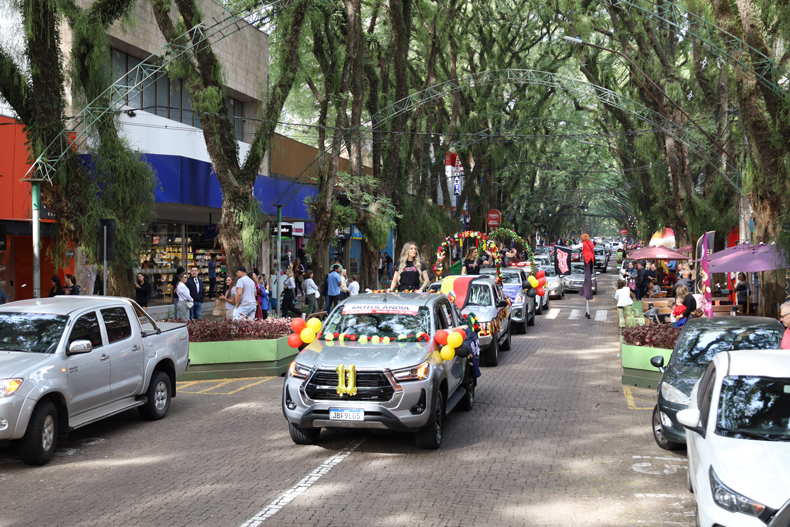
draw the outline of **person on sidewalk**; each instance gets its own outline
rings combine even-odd
[[[313,271],[308,269],[305,273],[304,288],[306,301],[308,309],[307,316],[317,312],[318,310],[318,304],[316,294],[319,293],[319,289],[313,279]]]
[[[176,293],[174,296],[178,295],[177,314],[177,319],[185,322],[189,320],[190,314],[189,315],[190,309],[189,304],[194,301],[186,284],[187,284],[188,277],[186,273],[181,273],[178,284],[176,288]]]
[[[635,280],[636,289],[635,293],[638,301],[642,299],[649,284],[647,272],[642,261],[637,261],[637,274]]]
[[[256,302],[257,304],[255,318],[257,320],[265,320],[268,318],[269,304],[269,295],[268,291],[264,285],[263,275],[257,276],[253,273],[253,279],[256,283],[257,287],[256,292]]]
[[[193,299],[193,306],[190,310],[190,319],[202,319],[202,304],[205,296],[204,291],[203,284],[199,277],[199,273],[198,268],[193,266],[190,271],[190,277],[187,283],[187,286]]]
[[[360,288],[358,281],[357,275],[351,275],[351,283],[348,284],[348,296],[355,296],[359,294]]]
[[[593,299],[592,282],[592,274],[594,271],[594,245],[587,233],[582,235],[582,244],[571,247],[574,249],[581,249],[584,266],[584,283],[578,294],[586,299],[586,309],[585,318],[590,319],[590,313],[589,302]]]
[[[233,280],[231,276],[227,276],[225,280],[225,285],[223,290],[218,297],[217,301],[225,301],[225,318],[231,320],[233,319],[233,314],[235,307],[235,289],[233,286]]]
[[[148,306],[149,299],[153,296],[153,289],[152,284],[148,283],[145,277],[142,273],[138,273],[136,277],[135,288],[135,298],[137,303],[146,311]]]
[[[327,303],[325,311],[330,314],[334,306],[338,304],[341,292],[340,287],[342,280],[340,273],[342,266],[336,263],[332,266],[332,270],[327,277]]]
[[[243,266],[239,266],[236,271],[237,279],[236,285],[235,304],[233,314],[234,319],[245,317],[250,318],[254,317],[257,306],[255,295],[256,285],[247,274],[247,269]]]
[[[617,302],[617,308],[623,309],[623,307],[632,305],[633,301],[631,297],[631,291],[627,284],[625,280],[620,279],[617,283],[617,289],[615,293],[614,297]]]
[[[780,312],[779,319],[780,321],[786,329],[783,335],[780,347],[783,349],[790,349],[790,301],[785,301],[780,307]]]
[[[303,313],[295,307],[295,295],[296,287],[293,274],[293,270],[289,268],[285,270],[287,277],[283,284],[282,303],[282,318],[286,318],[289,312],[294,313],[297,318],[302,318]]]
[[[64,284],[63,288],[66,295],[80,295],[81,291],[80,286],[76,284],[76,280],[74,276],[70,274],[65,274],[64,279]]]

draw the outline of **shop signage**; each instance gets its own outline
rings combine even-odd
[[[501,216],[500,212],[496,209],[488,210],[487,217],[487,221],[486,222],[489,227],[498,227],[501,222]]]
[[[456,196],[460,196],[461,194],[461,186],[460,177],[455,176],[454,181],[454,195]]]
[[[288,237],[292,236],[293,232],[292,225],[286,225],[282,224],[280,230],[281,236]],[[277,236],[277,224],[272,224],[271,231],[272,236]]]
[[[209,241],[207,240],[212,240],[216,239],[217,235],[217,225],[215,224],[204,225],[204,240]]]
[[[292,226],[293,227],[292,232],[293,236],[304,236],[305,234],[305,223],[303,222],[294,222]]]
[[[626,235],[628,234],[628,230],[626,229],[621,229],[620,232],[621,235]]]

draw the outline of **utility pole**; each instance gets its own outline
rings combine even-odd
[[[31,209],[32,215],[33,261],[33,298],[41,298],[40,256],[41,237],[40,234],[40,180],[31,180],[32,188],[32,205]]]
[[[282,225],[282,205],[277,205],[277,234],[276,257],[276,265],[277,273],[275,279],[275,296],[277,309],[276,312],[277,316],[280,317],[282,307],[280,297],[281,258],[282,238],[282,233],[281,229]]]

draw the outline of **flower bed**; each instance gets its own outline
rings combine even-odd
[[[622,385],[631,385],[646,388],[656,388],[661,376],[661,372],[650,364],[650,359],[659,355],[663,356],[665,364],[668,363],[681,330],[668,325],[654,324],[647,324],[620,328],[621,342],[620,350],[621,354],[622,380]]]
[[[190,343],[213,342],[248,340],[265,340],[276,339],[287,336],[291,333],[290,323],[289,319],[270,318],[260,321],[245,319],[229,320],[225,319],[215,320],[191,320],[187,322]]]
[[[675,328],[671,325],[667,324],[646,324],[620,328],[620,333],[623,338],[624,344],[668,349],[673,349],[681,332],[681,328]]]

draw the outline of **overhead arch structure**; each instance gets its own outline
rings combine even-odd
[[[661,131],[687,147],[690,152],[721,175],[741,194],[741,190],[736,182],[740,176],[738,168],[727,159],[714,156],[704,142],[691,134],[688,126],[681,125],[652,110],[643,104],[614,91],[577,78],[550,72],[526,69],[504,69],[477,73],[442,83],[413,94],[385,108],[370,118],[370,122],[376,127],[402,114],[410,112],[428,103],[448,97],[457,92],[488,86],[508,84],[532,85],[572,93],[582,102],[593,103],[614,107],[636,118],[657,131]],[[361,134],[374,134],[373,130],[360,128],[354,131],[355,137],[345,137],[319,153],[300,173],[276,200],[276,204],[285,205],[293,199],[309,177],[314,174],[330,154],[342,152],[345,141],[358,139]]]

